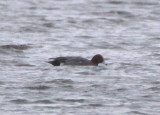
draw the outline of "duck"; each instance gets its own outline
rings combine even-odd
[[[51,64],[54,66],[66,65],[81,66],[98,66],[99,63],[104,63],[104,59],[102,55],[98,54],[94,55],[96,56],[93,56],[91,60],[89,60],[85,58],[78,56],[69,56],[63,57],[49,58],[53,60],[49,61],[47,62]]]

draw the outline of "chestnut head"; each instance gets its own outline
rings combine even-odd
[[[102,55],[98,54],[94,56],[91,60],[92,63],[96,65],[100,64],[98,63],[103,63],[104,61],[104,59]]]

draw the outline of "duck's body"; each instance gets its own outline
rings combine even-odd
[[[60,66],[61,64],[66,65],[72,65],[87,66],[97,66],[98,64],[103,62],[104,60],[102,56],[98,54],[99,55],[95,55],[92,59],[93,60],[89,60],[82,57],[77,56],[73,57],[74,56],[60,57],[54,58],[54,60],[53,61],[49,61],[49,63],[55,66]]]

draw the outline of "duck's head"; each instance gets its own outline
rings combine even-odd
[[[104,63],[104,59],[102,55],[98,54],[94,56],[91,60],[92,63],[96,65],[98,65],[100,63]]]

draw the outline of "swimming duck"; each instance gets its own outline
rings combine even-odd
[[[63,64],[64,65],[72,65],[87,66],[98,66],[99,63],[104,63],[104,59],[102,55],[98,54],[94,56],[92,56],[94,57],[90,60],[87,59],[82,57],[76,56],[70,56],[64,57],[50,58],[54,60],[47,62],[53,65],[54,66],[59,66]]]

